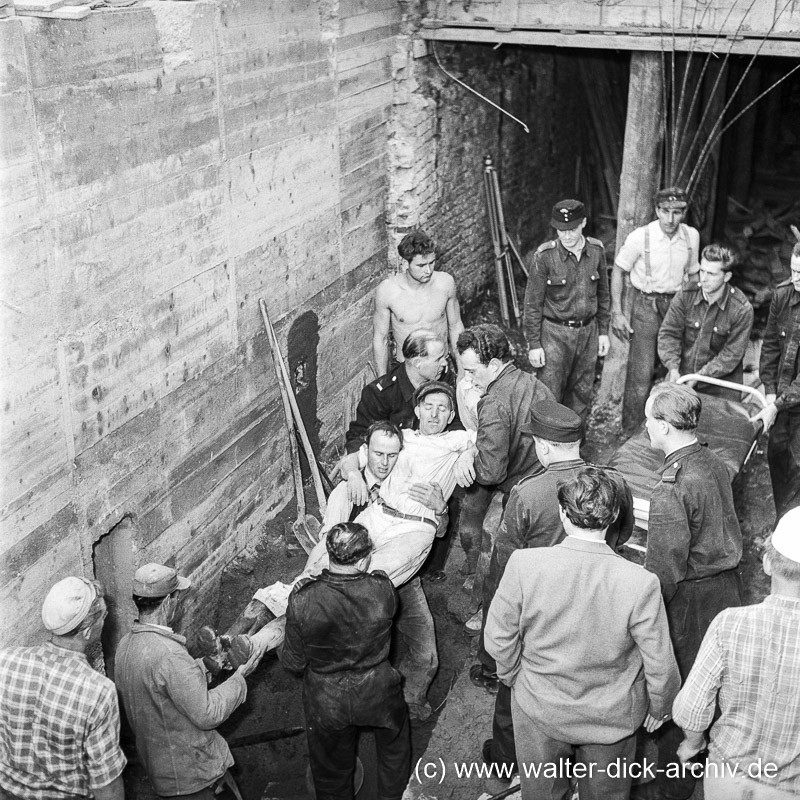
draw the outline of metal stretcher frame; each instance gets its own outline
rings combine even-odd
[[[678,384],[694,381],[710,384],[735,391],[747,395],[746,403],[708,395],[701,395],[703,405],[697,431],[699,441],[706,443],[725,462],[732,482],[752,455],[763,427],[762,422],[752,423],[749,418],[753,415],[753,403],[759,411],[767,405],[764,395],[756,388],[697,374],[690,374],[680,377]],[[657,472],[663,463],[663,453],[651,448],[648,435],[642,423],[640,430],[621,445],[609,463],[621,472],[629,483],[634,499],[634,514],[637,526],[647,532],[651,493],[659,479]],[[646,551],[643,547],[632,542],[627,545],[635,550]]]

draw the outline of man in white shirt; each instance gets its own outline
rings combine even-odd
[[[674,187],[661,190],[655,196],[656,220],[631,232],[617,254],[611,280],[612,331],[617,337],[631,342],[623,404],[623,427],[626,432],[634,431],[644,419],[644,406],[653,382],[653,374],[658,364],[657,344],[658,332],[673,297],[682,286],[686,275],[699,271],[699,232],[683,222],[688,206],[688,198],[684,190]],[[630,322],[623,312],[623,293],[627,284],[632,288],[632,312]]]

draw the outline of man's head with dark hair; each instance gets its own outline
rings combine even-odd
[[[435,246],[434,242],[423,229],[414,229],[403,237],[397,248],[399,255],[406,261],[410,263],[417,256],[426,256],[435,253]]]
[[[603,531],[618,517],[620,502],[616,486],[610,477],[599,467],[587,466],[582,469],[572,478],[562,483],[558,489],[558,501],[568,520],[579,529],[590,531]]]
[[[459,335],[457,342],[458,354],[462,355],[468,349],[474,350],[480,363],[486,367],[493,358],[507,364],[513,356],[508,338],[499,326],[492,324],[479,324],[465,330]]]
[[[669,383],[662,383],[656,385],[651,392],[648,401],[651,411],[650,415],[653,419],[665,422],[678,431],[695,431],[698,425],[702,404],[701,400],[694,390],[684,385]]]
[[[720,244],[716,243],[711,243],[702,250],[701,256],[701,260],[714,263],[720,263],[723,272],[731,272],[735,260],[735,256],[731,249]]]
[[[671,238],[678,232],[679,228],[685,217],[688,209],[688,196],[682,188],[676,187],[668,187],[655,193],[655,212],[662,232]]]
[[[480,324],[465,330],[458,336],[457,345],[461,365],[468,380],[481,394],[485,394],[489,386],[498,376],[512,359],[513,355],[508,338],[498,326],[491,324]]]
[[[435,380],[441,375],[445,368],[447,356],[447,348],[442,338],[434,332],[426,329],[420,329],[410,332],[402,344],[402,351],[409,377],[414,384],[418,381]]]
[[[328,532],[326,538],[326,548],[332,565],[345,566],[352,566],[371,554],[373,547],[367,527],[355,522],[344,522],[334,525]]]

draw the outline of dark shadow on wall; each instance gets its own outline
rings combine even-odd
[[[310,441],[315,453],[319,454],[320,450],[319,432],[322,422],[317,418],[318,402],[317,375],[320,320],[313,311],[307,311],[295,319],[290,328],[287,339],[288,359],[288,366],[299,409]],[[298,443],[298,448],[301,454],[301,464],[305,477],[310,473],[309,466],[303,454],[302,444]]]

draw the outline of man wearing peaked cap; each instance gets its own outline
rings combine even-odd
[[[209,691],[204,668],[187,653],[185,638],[172,630],[171,626],[179,617],[184,594],[191,586],[191,582],[166,565],[150,563],[138,568],[133,579],[133,599],[140,614],[131,631],[121,639],[115,658],[115,678],[127,716],[135,735],[137,750],[158,797],[176,797],[191,795],[194,800],[213,800],[215,788],[234,762],[226,742],[215,730],[247,697],[245,678],[256,666],[259,658],[254,655],[248,662],[237,668],[227,681]]]
[[[607,354],[609,347],[608,331],[610,311],[608,275],[603,244],[599,240],[582,235],[587,222],[584,204],[578,200],[569,199],[558,202],[552,209],[550,223],[557,231],[557,239],[545,243],[535,252],[529,273],[524,306],[524,328],[529,350],[529,361],[537,371],[537,376],[552,392],[556,399],[586,418],[591,404],[596,358]]]
[[[524,479],[511,490],[492,554],[488,577],[484,584],[484,621],[510,557],[517,550],[553,546],[562,541],[566,535],[560,518],[557,493],[559,484],[571,479],[588,464],[580,457],[580,446],[585,434],[584,422],[578,414],[553,400],[543,400],[532,407],[528,424],[520,428],[523,433],[533,438],[538,459],[545,468],[544,472]],[[509,688],[501,684],[498,689],[493,727],[493,738],[484,744],[484,758],[488,763],[511,764],[514,760],[514,737],[511,717]],[[621,510],[606,532],[606,543],[615,550],[630,537],[634,524],[632,495],[622,475],[612,468],[606,467],[605,471],[615,484]],[[482,636],[479,656],[485,670],[493,669],[494,663],[485,652]]]
[[[693,667],[673,706],[674,721],[683,729],[684,739],[677,752],[684,763],[704,748],[709,736],[709,759],[704,774],[704,794],[707,800],[723,800],[796,798],[800,793],[800,738],[796,727],[800,714],[800,642],[800,507],[788,511],[780,520],[765,548],[762,568],[771,579],[771,593],[761,604],[723,610],[710,624]],[[723,764],[738,766],[735,776]],[[749,768],[760,763],[761,769]]]
[[[84,578],[71,576],[56,583],[47,594],[41,609],[42,621],[51,639],[41,646],[0,649],[0,741],[0,797],[46,800],[64,797],[93,797],[97,800],[122,800],[124,792],[121,774],[126,762],[119,744],[120,717],[114,683],[91,668],[86,657],[87,650],[99,641],[107,611],[101,584]]]
[[[644,407],[658,363],[657,342],[659,329],[672,299],[690,275],[694,276],[699,268],[699,232],[683,222],[688,208],[688,196],[682,188],[670,187],[657,192],[654,199],[656,220],[631,232],[616,255],[611,282],[612,330],[617,337],[630,343],[623,407],[623,427],[628,432],[635,430],[644,418]],[[626,291],[632,294],[630,321],[624,312],[623,296]]]

